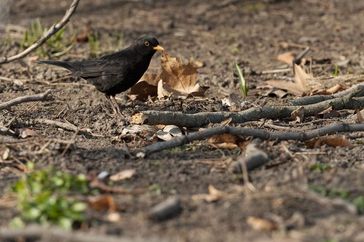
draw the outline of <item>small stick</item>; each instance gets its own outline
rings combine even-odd
[[[36,119],[35,122],[42,124],[51,125],[64,129],[64,130],[73,131],[73,132],[88,135],[94,137],[103,137],[102,135],[94,134],[90,129],[84,128],[79,128],[75,125],[70,123],[66,123],[59,121],[47,119]]]
[[[22,58],[32,52],[46,42],[49,38],[55,34],[67,24],[74,13],[77,7],[80,0],[74,0],[71,4],[69,8],[67,10],[63,18],[57,23],[51,26],[45,34],[38,40],[33,44],[23,51],[13,56],[9,57],[4,57],[0,58],[0,65],[2,64],[9,63]]]
[[[294,65],[294,64],[299,65],[303,57],[310,51],[310,47],[306,47],[303,51],[296,56],[293,61],[293,67]]]
[[[11,107],[12,106],[22,103],[39,101],[43,101],[48,100],[50,96],[49,95],[51,91],[52,90],[47,90],[46,92],[38,94],[19,97],[16,98],[6,102],[0,104],[0,110],[7,109]]]

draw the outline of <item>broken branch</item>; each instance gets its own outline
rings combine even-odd
[[[273,106],[255,107],[239,112],[204,112],[192,114],[186,114],[181,112],[159,111],[146,111],[142,112],[142,117],[138,120],[143,120],[143,124],[156,125],[156,124],[175,125],[183,127],[200,127],[212,123],[220,123],[227,119],[231,119],[231,123],[244,123],[248,121],[255,121],[261,119],[275,119],[290,118],[292,112],[303,106],[297,105],[298,106]],[[303,113],[304,117],[316,115],[330,107],[334,110],[350,109],[355,110],[364,108],[364,97],[352,98],[351,94],[346,96],[336,98],[304,106]]]
[[[288,131],[284,132],[276,131],[271,132],[263,129],[246,128],[227,126],[213,128],[191,133],[187,135],[175,138],[169,141],[155,143],[136,151],[137,153],[141,153],[145,156],[155,152],[162,151],[162,150],[172,148],[186,144],[196,140],[204,140],[212,136],[216,135],[220,135],[226,133],[242,137],[248,137],[259,138],[265,140],[279,140],[277,141],[287,140],[306,141],[315,138],[327,135],[343,132],[353,132],[364,131],[364,124],[356,124],[338,123],[336,124],[329,125],[317,129],[293,132]]]
[[[52,90],[47,90],[46,92],[38,94],[19,97],[16,98],[6,102],[0,104],[0,110],[7,109],[11,107],[12,106],[22,103],[39,101],[43,101],[48,100],[50,96],[49,95],[51,91]]]
[[[0,58],[0,65],[2,64],[9,63],[16,60],[20,59],[32,52],[46,42],[49,38],[55,34],[67,24],[74,13],[77,7],[80,0],[74,0],[71,4],[69,8],[67,10],[63,18],[57,23],[51,26],[45,34],[38,40],[33,44],[23,51],[13,56],[9,57],[4,57]]]
[[[290,102],[293,105],[306,105],[320,102],[349,95],[352,97],[357,97],[364,96],[364,84],[358,84],[356,85],[343,91],[336,93],[332,95],[321,95],[307,96],[295,99]]]

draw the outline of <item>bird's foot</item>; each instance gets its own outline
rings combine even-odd
[[[122,117],[122,114],[119,106],[115,98],[116,97],[110,97],[111,104],[113,111],[113,115],[119,117],[117,116]]]

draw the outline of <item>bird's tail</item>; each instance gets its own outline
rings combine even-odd
[[[48,64],[62,67],[71,71],[74,71],[74,68],[70,62],[62,61],[46,60],[42,60],[44,61],[38,61],[38,63],[43,64]]]

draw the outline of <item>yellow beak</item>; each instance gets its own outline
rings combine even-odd
[[[162,46],[158,45],[152,48],[155,50],[158,51],[164,51],[164,48]]]

